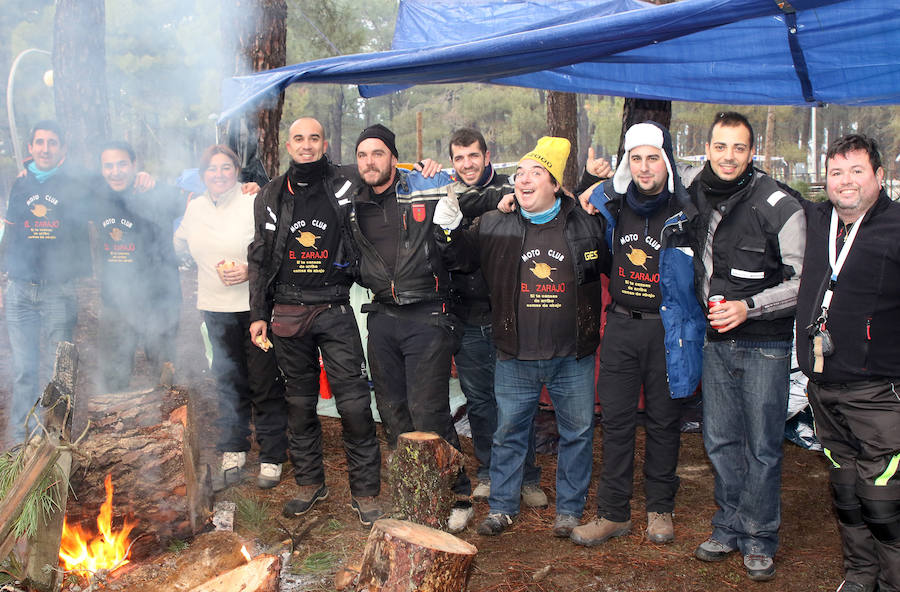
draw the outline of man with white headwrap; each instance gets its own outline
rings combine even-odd
[[[633,125],[625,134],[625,156],[612,179],[594,186],[589,199],[607,221],[607,241],[612,257],[610,291],[612,298],[601,352],[598,391],[602,408],[603,462],[598,489],[598,518],[573,530],[571,537],[575,543],[593,546],[630,532],[635,437],[639,399],[642,385],[645,399],[646,452],[644,465],[648,539],[665,544],[674,540],[672,513],[679,480],[676,474],[680,436],[680,398],[692,395],[700,379],[705,319],[694,292],[691,239],[687,232],[689,220],[698,214],[673,166],[672,142],[668,130],[652,121]]]

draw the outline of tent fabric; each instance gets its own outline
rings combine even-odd
[[[359,84],[362,96],[374,96],[415,84],[477,82],[626,97],[733,104],[808,105],[831,103],[850,105],[900,104],[900,61],[895,53],[900,45],[900,11],[895,0],[794,0],[788,3],[771,0],[684,0],[659,7],[634,0],[521,0],[476,2],[472,0],[404,0],[401,4],[393,51],[335,57],[225,80],[222,119],[263,104],[293,83],[326,83]]]

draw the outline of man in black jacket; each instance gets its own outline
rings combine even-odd
[[[497,412],[494,390],[495,349],[491,337],[491,311],[489,290],[480,269],[469,273],[451,272],[453,311],[460,319],[462,337],[460,348],[454,355],[460,386],[467,400],[467,413],[471,429],[474,453],[479,463],[477,474],[478,483],[473,492],[473,499],[486,502],[490,493],[490,462],[492,441],[497,422]],[[460,204],[464,213],[463,227],[468,227],[474,219],[496,208],[496,204],[473,192],[467,192],[468,188],[479,189],[487,187],[500,188],[508,183],[509,177],[494,170],[484,137],[478,130],[462,127],[452,134],[449,143],[450,156],[459,185],[453,189],[474,198]],[[547,496],[540,487],[540,469],[535,463],[534,438],[532,434],[525,463],[522,490],[522,502],[529,507],[547,507]],[[507,190],[512,193],[513,189],[510,185]]]
[[[826,191],[829,201],[821,203],[803,202],[807,218],[807,237],[802,280],[797,303],[797,358],[802,371],[809,377],[808,392],[814,414],[817,435],[832,465],[830,475],[831,491],[843,544],[845,582],[837,589],[843,592],[900,592],[900,399],[897,388],[900,375],[900,245],[895,239],[900,231],[900,205],[890,200],[882,187],[884,172],[875,140],[855,134],[840,138],[829,148],[826,158]]]
[[[705,148],[708,161],[689,188],[700,212],[695,230],[700,252],[695,253],[695,278],[699,302],[704,306],[712,296],[724,296],[724,300],[710,307],[703,357],[703,434],[706,450],[715,471],[715,500],[719,508],[712,520],[713,532],[694,552],[703,561],[719,561],[740,549],[749,579],[766,581],[775,577],[774,556],[778,547],[782,446],[788,391],[792,322],[801,273],[806,220],[798,202],[767,175],[752,166],[754,138],[751,124],[738,112],[717,113]]]
[[[433,431],[459,450],[459,439],[454,427],[449,405],[450,358],[458,345],[456,322],[449,310],[449,276],[436,249],[431,220],[436,202],[454,182],[445,172],[432,177],[397,169],[398,154],[393,132],[378,123],[361,132],[356,144],[357,169],[364,184],[355,196],[349,222],[360,252],[360,284],[372,292],[373,300],[361,309],[368,314],[368,355],[378,408],[389,447],[394,448],[400,434],[411,431]],[[472,516],[471,483],[462,469],[453,488],[458,498],[447,523],[454,530],[461,530]]]
[[[556,485],[556,519],[552,528],[555,536],[568,537],[583,513],[591,470],[594,393],[594,354],[600,339],[601,274],[608,274],[609,252],[604,240],[604,219],[588,215],[561,191],[561,180],[570,149],[568,139],[545,137],[519,161],[515,181],[516,213],[507,214],[496,211],[488,212],[467,230],[459,229],[463,214],[455,194],[443,195],[433,217],[445,258],[463,272],[480,266],[491,292],[493,338],[497,351],[495,387],[499,423],[494,436],[490,469],[491,483],[489,516],[478,526],[478,534],[496,536],[512,524],[519,511],[523,469],[533,422],[542,386],[546,385],[555,409],[560,440]],[[491,187],[481,191],[489,195]]]
[[[286,147],[292,159],[288,172],[267,183],[255,200],[255,236],[248,253],[252,339],[260,348],[267,349],[270,328],[277,361],[284,374],[289,416],[289,451],[300,493],[283,507],[285,516],[303,515],[327,495],[322,454],[322,433],[316,410],[319,393],[319,350],[340,416],[351,492],[351,506],[367,526],[383,514],[377,498],[380,492],[380,451],[373,421],[362,346],[355,317],[349,303],[349,292],[359,262],[350,233],[347,217],[351,196],[359,185],[356,176],[330,163],[325,154],[327,144],[321,124],[313,118],[300,118],[291,125]],[[279,470],[259,485],[274,487],[280,478]]]

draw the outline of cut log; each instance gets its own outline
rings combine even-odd
[[[455,498],[451,488],[462,465],[462,454],[437,434],[426,432],[409,432],[399,435],[397,447],[389,462],[389,474],[394,504],[398,515],[408,520],[434,528],[444,528]]]
[[[477,551],[474,546],[448,533],[410,522],[383,518],[374,523],[364,550],[359,577],[354,587],[357,592],[460,592],[466,590],[470,570]]]
[[[191,589],[190,592],[278,592],[281,561],[276,555],[259,555],[248,563],[223,574],[201,585]]]
[[[204,583],[227,571],[246,564],[247,561],[240,551],[244,544],[239,536],[231,532],[212,532],[200,535],[192,542],[189,548],[179,553],[173,562],[170,558],[130,564],[123,569],[124,573],[116,572],[115,589],[121,592],[184,592]]]
[[[154,389],[126,394],[105,395],[101,402],[94,398],[89,405],[91,426],[85,438],[80,442],[71,479],[71,487],[77,502],[69,505],[68,521],[93,531],[99,507],[105,500],[104,478],[110,473],[115,491],[113,503],[113,526],[118,529],[126,517],[136,524],[131,536],[132,540],[139,538],[132,551],[132,557],[140,559],[165,546],[170,540],[190,538],[205,522],[209,513],[203,513],[201,508],[212,506],[207,502],[191,506],[189,496],[205,490],[202,483],[188,484],[188,479],[197,479],[195,461],[198,457],[186,437],[184,422],[189,414],[183,408],[187,394],[177,389]]]

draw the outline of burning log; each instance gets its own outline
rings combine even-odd
[[[455,498],[451,488],[462,465],[462,454],[437,434],[425,432],[408,432],[399,436],[396,450],[389,461],[389,472],[394,505],[398,514],[411,521],[435,528],[442,528],[445,524]]]
[[[352,585],[353,590],[360,592],[458,592],[466,590],[470,570],[477,551],[474,546],[450,534],[411,522],[389,519],[375,521],[362,556],[359,574],[354,583],[344,572],[342,581],[336,581],[336,585]]]
[[[161,559],[130,565],[131,570],[119,575],[115,578],[115,589],[121,592],[186,592],[230,570],[245,565],[248,561],[240,550],[245,546],[243,540],[232,532],[211,532],[197,536],[188,548],[177,555],[174,561],[170,559]]]
[[[127,517],[136,523],[133,533],[135,538],[143,537],[133,549],[137,557],[145,556],[155,547],[159,548],[171,540],[188,538],[201,528],[208,517],[212,497],[208,470],[200,470],[196,437],[192,435],[190,418],[192,414],[185,406],[186,394],[176,389],[152,389],[147,391],[106,395],[92,400],[89,408],[91,429],[78,447],[79,453],[71,479],[71,487],[78,501],[77,507],[70,507],[67,517],[68,524],[86,526],[93,523],[101,505],[105,500],[103,480],[107,474],[111,475],[117,491],[113,518],[119,524]]]

